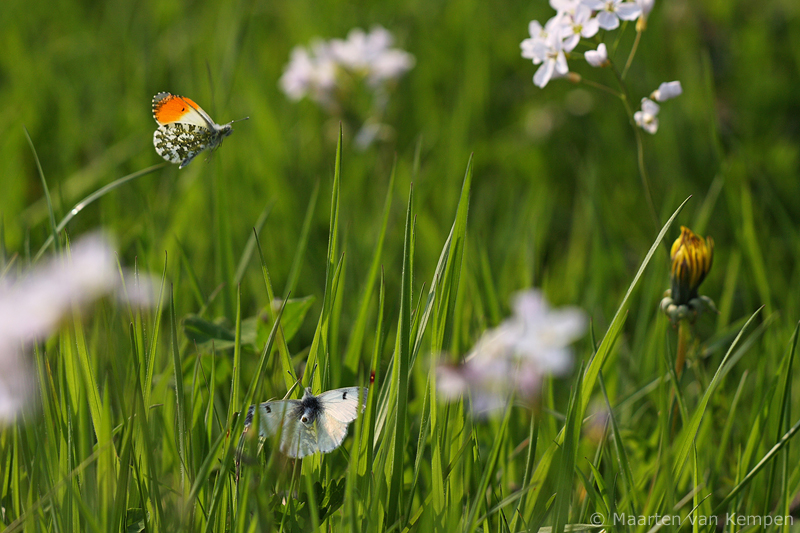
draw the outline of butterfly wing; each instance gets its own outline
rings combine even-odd
[[[317,442],[317,447],[320,452],[324,453],[328,453],[339,447],[346,438],[349,423],[340,421],[330,416],[326,416],[324,413],[316,420]]]
[[[319,451],[317,439],[317,431],[314,422],[307,425],[301,422],[299,416],[291,416],[285,419],[280,448],[282,452],[288,456],[296,458],[301,458],[310,455]]]
[[[179,163],[181,169],[188,165],[198,153],[212,146],[213,136],[207,128],[188,123],[176,122],[158,126],[153,138],[155,149],[160,156],[171,163]]]
[[[259,437],[264,438],[273,436],[280,432],[283,425],[286,432],[285,422],[287,419],[300,403],[298,400],[281,400],[261,403],[258,407],[259,425]],[[254,417],[255,406],[251,406],[248,411],[245,421],[245,428],[250,428]]]
[[[359,387],[350,387],[346,388],[336,389],[323,393],[318,397],[321,405],[324,417],[333,419],[346,424],[356,419],[358,415],[366,405],[366,401],[368,389]],[[359,409],[359,393],[361,397],[361,405]]]
[[[196,126],[210,130],[214,130],[217,125],[204,110],[191,99],[166,92],[162,92],[154,96],[152,104],[153,115],[155,120],[161,125],[176,123],[192,124]]]

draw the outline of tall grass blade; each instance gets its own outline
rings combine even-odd
[[[411,284],[411,248],[413,213],[413,186],[409,195],[405,226],[405,230],[399,316],[397,330],[397,339],[392,376],[395,404],[394,414],[395,426],[391,435],[393,444],[392,459],[389,468],[391,472],[387,508],[387,523],[392,524],[401,520],[400,511],[403,507],[403,487],[405,444],[405,431],[408,395],[410,348],[411,300],[412,289]]]

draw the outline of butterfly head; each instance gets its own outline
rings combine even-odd
[[[302,413],[300,416],[300,421],[305,425],[311,425],[317,418],[321,410],[321,405],[318,398],[311,393],[311,389],[307,388],[301,401]]]

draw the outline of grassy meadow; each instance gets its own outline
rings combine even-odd
[[[592,69],[579,56],[568,63],[588,83],[556,78],[541,90],[531,82],[537,67],[519,54],[530,20],[546,21],[553,13],[546,1],[338,2],[236,0],[191,2],[56,0],[49,2],[5,1],[0,19],[0,277],[10,281],[98,229],[113,237],[127,287],[135,283],[131,269],[154,276],[160,296],[156,306],[142,308],[110,295],[71,313],[52,334],[26,348],[37,385],[34,403],[0,429],[0,526],[9,531],[512,531],[627,531],[800,531],[800,362],[796,358],[800,297],[800,3],[794,1],[657,0],[625,77],[631,111],[664,81],[681,80],[683,95],[662,105],[655,136],[634,128],[622,100],[595,85],[619,88],[612,68]],[[539,287],[553,306],[580,306],[591,320],[588,334],[573,345],[575,360],[571,374],[546,379],[536,406],[514,404],[490,418],[472,418],[467,400],[446,404],[436,392],[435,364],[461,362],[483,332],[510,316],[513,293]],[[309,100],[289,101],[277,83],[294,47],[379,25],[388,29],[416,63],[391,91],[383,118],[392,134],[364,148],[356,146],[354,128]],[[359,385],[371,387],[366,405],[340,449],[294,461],[282,455],[273,440],[246,439],[237,481],[236,451],[247,405],[284,396],[298,379],[316,392]],[[152,97],[163,90],[192,98],[220,124],[248,116],[215,153],[203,152],[185,169],[164,162],[153,149]],[[714,300],[718,311],[701,314],[680,346],[678,331],[658,308],[670,281],[669,248],[683,226],[715,240],[714,261],[700,292]],[[634,22],[602,35],[614,65],[621,71],[637,36]],[[680,375],[674,370],[677,351],[685,350],[687,365]],[[641,170],[646,171],[654,212],[642,186]]]

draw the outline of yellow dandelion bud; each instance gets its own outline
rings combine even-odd
[[[671,250],[671,297],[676,305],[687,304],[698,296],[698,288],[708,273],[712,265],[714,244],[713,239],[709,237],[705,239],[694,234],[689,228],[682,226],[680,236],[674,243]]]

